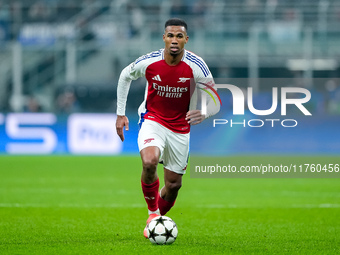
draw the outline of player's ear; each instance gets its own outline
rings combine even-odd
[[[163,34],[163,40],[165,43],[165,34]]]
[[[187,43],[189,39],[189,36],[186,36],[186,40],[185,43]]]

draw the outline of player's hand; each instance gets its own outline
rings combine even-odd
[[[201,111],[199,110],[192,110],[187,112],[185,120],[187,120],[190,125],[195,125],[201,123],[205,118],[205,116],[201,114]]]
[[[129,129],[129,121],[127,117],[125,116],[117,116],[116,125],[116,131],[122,142],[123,140],[124,142],[124,130],[123,132],[124,126],[126,131],[130,130]]]

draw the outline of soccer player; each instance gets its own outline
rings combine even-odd
[[[118,82],[117,95],[117,110],[116,131],[122,141],[124,141],[124,127],[127,132],[130,124],[125,114],[126,101],[131,81],[144,76],[147,81],[144,100],[138,110],[140,118],[139,122],[140,128],[138,136],[138,144],[142,162],[141,186],[148,209],[149,216],[147,224],[155,217],[159,215],[165,215],[173,206],[182,183],[182,177],[186,170],[189,151],[189,139],[190,125],[200,124],[204,119],[218,113],[220,105],[207,96],[207,110],[204,116],[201,111],[196,109],[197,103],[197,84],[205,84],[205,89],[214,88],[214,82],[209,69],[204,61],[198,56],[184,49],[184,45],[188,42],[187,27],[186,21],[176,18],[166,20],[163,38],[165,45],[164,49],[152,52],[141,57],[123,69]],[[159,192],[159,179],[157,173],[157,166],[159,162],[163,163],[164,171],[164,186]],[[147,237],[146,228],[143,236]]]

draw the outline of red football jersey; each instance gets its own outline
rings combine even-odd
[[[211,73],[203,60],[193,53],[185,50],[183,57],[180,63],[175,66],[171,66],[166,63],[164,59],[164,49],[150,53],[141,57],[124,69],[120,78],[119,82],[124,83],[141,77],[145,77],[147,82],[144,101],[140,106],[138,111],[140,116],[139,124],[141,125],[145,119],[153,120],[159,123],[174,132],[181,133],[186,133],[190,132],[190,126],[185,118],[190,106],[191,97],[195,90],[196,82],[199,81],[206,83],[208,79],[212,79]],[[118,116],[122,110],[118,108],[117,112]]]

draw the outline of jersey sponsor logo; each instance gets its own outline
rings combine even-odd
[[[149,143],[155,139],[153,138],[148,138],[150,139],[145,139],[144,141],[144,145],[148,143]]]
[[[181,77],[178,79],[180,80],[176,82],[179,83],[184,83],[188,80],[190,80],[190,78],[187,78]]]
[[[158,85],[157,83],[153,83],[153,88],[157,91],[157,95],[162,97],[171,98],[181,98],[183,94],[183,93],[188,92],[188,87],[172,87],[167,85],[165,86]]]
[[[161,79],[159,75],[157,75],[153,77],[152,80],[161,81]]]

